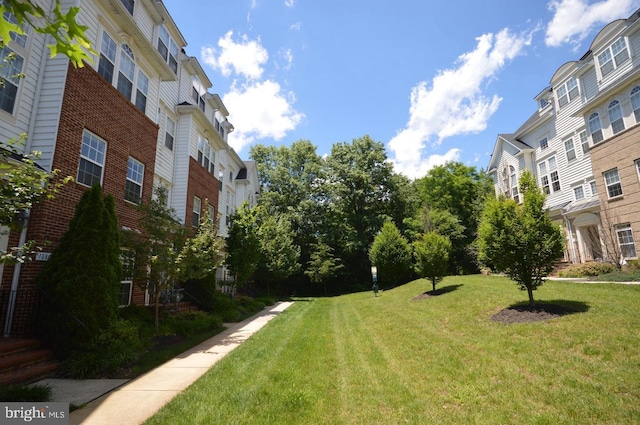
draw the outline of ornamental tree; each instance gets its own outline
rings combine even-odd
[[[394,286],[402,282],[402,280],[408,276],[411,268],[411,249],[409,244],[397,228],[391,221],[387,221],[383,226],[381,231],[376,236],[369,251],[369,258],[372,264],[377,266],[380,276],[380,280],[388,286]]]
[[[420,277],[428,279],[432,284],[432,290],[436,291],[436,284],[447,274],[448,266],[449,254],[451,250],[451,243],[447,237],[438,234],[434,232],[427,232],[420,239],[413,243],[414,250],[414,254],[416,261],[416,271]]]
[[[501,198],[488,200],[482,215],[478,235],[479,256],[482,263],[506,274],[517,283],[521,290],[527,290],[530,304],[534,304],[533,291],[543,284],[545,278],[554,268],[563,255],[564,243],[562,232],[559,226],[553,223],[544,208],[545,196],[541,189],[536,186],[534,177],[526,170],[520,177],[520,191],[523,195],[523,201],[520,205],[512,199]]]

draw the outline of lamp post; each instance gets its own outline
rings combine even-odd
[[[373,283],[373,288],[374,294],[377,298],[378,291],[377,276],[377,266],[373,265],[371,267],[371,272]]]

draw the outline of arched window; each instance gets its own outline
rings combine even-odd
[[[609,104],[608,108],[609,120],[612,126],[613,134],[617,134],[625,129],[623,118],[622,111],[620,104],[618,100],[614,100]]]
[[[636,123],[640,122],[640,86],[635,86],[632,90],[630,94],[630,100],[634,114],[636,122]]]
[[[596,144],[603,140],[603,136],[601,124],[598,112],[590,115],[588,122],[593,144]]]

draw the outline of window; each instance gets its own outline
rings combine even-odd
[[[114,71],[116,67],[116,60],[118,47],[114,40],[104,30],[103,32],[99,62],[98,67],[98,73],[109,82],[115,85],[122,95],[135,104],[142,112],[146,112],[147,97],[149,85],[149,78],[136,66],[134,54],[130,47],[126,44],[120,45],[120,51],[119,58],[117,62],[118,68],[118,72],[117,79],[114,84]]]
[[[584,190],[582,186],[577,186],[579,187],[574,188],[574,192],[575,200],[577,201],[581,200],[585,198]]]
[[[149,81],[148,77],[140,70],[138,70],[138,75],[136,95],[135,103],[136,107],[142,111],[142,112],[146,112],[147,97]]]
[[[598,112],[590,115],[588,122],[593,144],[596,144],[603,140],[603,136],[601,124]]]
[[[544,150],[548,148],[548,141],[546,137],[541,140],[540,139],[539,145],[541,150]]]
[[[621,184],[617,168],[613,169],[603,173],[605,184],[609,198],[613,198],[622,195],[623,193]]]
[[[603,52],[597,56],[599,66],[602,77],[605,76],[625,62],[629,57],[628,50],[624,38],[619,38]]]
[[[591,181],[590,183],[590,187],[592,196],[596,196],[598,193],[597,186],[595,181]]]
[[[552,191],[555,192],[560,191],[561,188],[559,180],[559,175],[557,169],[556,161],[555,157],[550,157],[549,159],[538,164],[540,179],[540,183],[544,192],[549,195]]]
[[[103,30],[98,70],[98,73],[109,82],[112,83],[113,81],[114,70],[116,58],[117,46],[111,37]]]
[[[609,104],[608,108],[609,120],[612,126],[613,134],[616,134],[625,129],[625,127],[622,114],[622,110],[620,104],[618,100],[614,100]]]
[[[117,84],[117,88],[128,100],[132,101],[133,83],[135,75],[135,66],[133,53],[127,44],[122,44],[120,52],[119,71]]]
[[[125,190],[125,200],[138,204],[140,203],[142,195],[142,187],[144,172],[144,165],[140,162],[130,157],[128,161],[128,165],[127,172]]]
[[[640,179],[640,159],[636,159],[635,162],[636,168]]]
[[[177,66],[178,48],[176,44],[171,37],[168,32],[164,25],[159,26],[159,32],[158,45],[157,47],[158,51],[166,62],[173,71],[173,72],[177,74]]]
[[[0,49],[0,66],[2,66],[2,76],[4,79],[4,85],[0,87],[0,109],[12,114],[16,103],[18,90],[20,82],[20,75],[23,67],[24,61],[23,57],[14,52],[13,50],[5,46]]]
[[[540,109],[544,109],[545,107],[549,105],[549,101],[545,98],[541,99],[540,99],[539,103],[539,107]]]
[[[19,47],[25,48],[28,40],[28,35],[29,27],[26,25],[19,25],[18,20],[14,14],[8,11],[3,12],[3,16],[6,21],[21,27],[24,33],[25,34],[18,34],[12,31],[10,33],[10,38],[12,42],[16,43]],[[0,4],[6,7],[7,3],[3,0],[0,3]]]
[[[119,302],[119,306],[128,306],[131,301],[131,295],[133,279],[135,267],[135,251],[127,249],[121,249],[120,258],[122,265],[123,273],[118,298]]]
[[[172,119],[167,116],[166,118],[165,137],[165,146],[170,149],[173,150],[174,141],[175,127],[175,123]]]
[[[201,200],[198,196],[194,196],[193,210],[192,221],[192,225],[196,227],[198,227],[200,222],[201,208]]]
[[[583,155],[587,155],[589,151],[589,142],[588,137],[586,131],[583,131],[579,133],[579,136],[582,149]]]
[[[640,122],[640,86],[635,86],[632,90],[630,94],[630,99],[636,123]]]
[[[83,133],[83,137],[81,149],[80,161],[78,169],[77,182],[90,187],[96,184],[101,184],[105,162],[106,142],[86,130]]]
[[[574,99],[579,95],[579,91],[577,81],[575,77],[573,77],[564,84],[558,88],[557,93],[559,106],[561,107],[567,104]]]
[[[616,226],[616,230],[618,241],[622,256],[625,258],[634,258],[637,256],[633,234],[630,224],[626,223],[621,225]]]
[[[210,146],[208,140],[201,137],[199,137],[198,148],[198,156],[197,160],[210,174],[214,175],[215,165],[215,154],[214,150]]]
[[[215,218],[215,210],[213,206],[211,205],[208,206],[209,220],[210,224],[213,226]]]
[[[576,154],[574,146],[573,139],[571,138],[566,140],[565,139],[564,146],[565,144],[565,149],[568,161],[572,161],[576,159]]]
[[[133,15],[134,9],[134,0],[121,0],[121,2],[130,14]]]
[[[204,96],[207,92],[206,89],[197,76],[193,76],[192,97],[196,105],[198,105],[203,112],[205,111],[205,105]]]

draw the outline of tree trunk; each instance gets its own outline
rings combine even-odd
[[[529,299],[529,303],[532,307],[534,304],[533,291],[531,287],[532,286],[527,286],[527,290]]]
[[[432,280],[432,291],[435,292],[436,288],[436,280],[434,277]]]
[[[156,334],[157,336],[159,333],[159,302],[160,294],[158,290],[154,295],[155,300],[154,315],[154,319]]]

